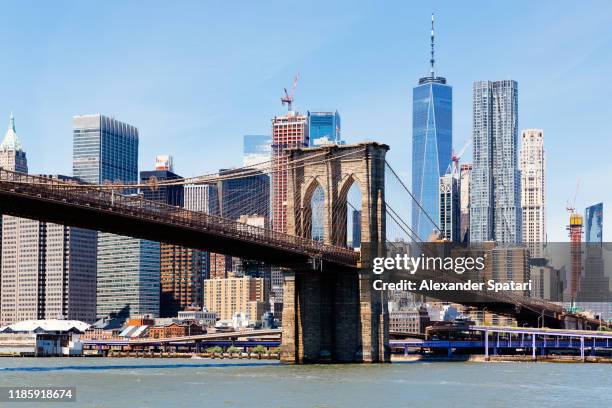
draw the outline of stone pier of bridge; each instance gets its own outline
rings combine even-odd
[[[311,200],[316,189],[320,186],[325,194],[323,228],[324,243],[339,246],[346,246],[347,230],[347,197],[350,187],[356,184],[361,194],[361,262],[353,267],[331,266],[313,259],[312,265],[284,269],[283,329],[281,351],[281,360],[286,363],[357,362],[373,363],[390,361],[386,293],[373,290],[372,283],[374,276],[371,269],[373,257],[385,256],[385,217],[384,190],[385,156],[389,146],[373,143],[362,143],[356,145],[293,149],[289,151],[287,225],[289,234],[311,238],[312,215]],[[305,164],[293,167],[292,162]]]

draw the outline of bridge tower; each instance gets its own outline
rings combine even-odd
[[[347,194],[354,183],[361,192],[361,262],[353,268],[343,268],[315,261],[307,268],[297,266],[283,269],[284,286],[283,329],[281,360],[289,363],[344,362],[389,362],[388,331],[388,317],[386,293],[372,289],[372,263],[374,257],[385,256],[385,206],[384,202],[385,156],[389,146],[372,142],[349,145],[331,145],[315,148],[298,148],[289,150],[287,216],[287,233],[311,239],[312,212],[311,201],[314,193],[320,186],[324,193],[323,240],[326,245],[347,246]]]

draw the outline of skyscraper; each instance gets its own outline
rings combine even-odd
[[[243,138],[243,165],[246,167],[261,167],[263,168],[268,167],[272,158],[272,138],[268,135],[245,135]]]
[[[470,190],[471,180],[472,164],[470,163],[460,165],[460,221],[461,225],[460,230],[460,236],[461,242],[469,242],[470,207]]]
[[[452,87],[446,84],[446,79],[435,75],[434,66],[434,22],[432,14],[430,75],[419,80],[419,85],[413,88],[413,121],[412,144],[412,190],[416,199],[426,211],[421,209],[417,203],[412,202],[412,228],[421,240],[426,240],[432,233],[439,218],[439,180],[451,163],[452,145]]]
[[[8,129],[0,146],[0,167],[9,170],[26,173],[28,172],[28,170],[26,154],[16,133],[14,117],[12,113],[11,113],[9,121]]]
[[[601,202],[590,206],[585,209],[585,243],[597,243],[601,244],[603,241],[603,203]]]
[[[541,257],[543,244],[546,240],[546,225],[545,217],[546,213],[545,186],[545,167],[544,138],[542,129],[528,129],[521,132],[520,168],[521,182],[521,195],[523,242],[527,243],[533,257]]]
[[[96,240],[96,232],[83,229],[9,216],[4,216],[2,226],[2,250],[0,274],[0,325],[9,324],[23,320],[36,319],[62,318],[93,322],[95,318]],[[9,128],[0,147],[0,166],[8,170],[27,172],[27,158],[16,133],[13,115],[11,115]],[[46,176],[65,181],[74,181],[68,176]]]
[[[446,240],[453,242],[461,242],[460,233],[460,200],[459,179],[454,176],[454,174],[448,173],[439,179],[439,192],[440,200],[439,220],[438,225],[441,227],[440,236]]]
[[[329,143],[342,143],[341,136],[341,123],[339,114],[336,110],[335,112],[308,112],[309,146],[317,146]]]
[[[274,117],[272,121],[272,189],[271,193],[272,209],[272,226],[275,231],[286,232],[286,214],[288,171],[288,158],[287,149],[308,146],[309,142],[308,117],[292,110],[283,115]]]
[[[518,165],[518,86],[516,81],[511,80],[474,82],[473,89],[473,165],[470,193],[470,242],[494,241],[506,243],[522,242],[521,226],[520,179]]]
[[[98,233],[97,262],[97,314],[99,318],[115,313],[125,317],[137,314],[159,314],[160,283],[160,244],[155,242],[107,233]],[[138,182],[138,145],[139,133],[136,127],[99,114],[75,116],[73,120],[73,171],[75,176],[86,182],[94,184],[119,181],[125,183]],[[125,194],[136,192],[129,190]]]

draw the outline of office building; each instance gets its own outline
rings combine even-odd
[[[420,206],[416,202],[412,202],[412,229],[417,235],[419,240],[424,241],[428,239],[436,229],[435,224],[439,218],[439,181],[451,163],[452,147],[452,87],[448,85],[444,77],[436,76],[434,68],[434,42],[433,19],[432,15],[430,75],[420,79],[418,85],[413,90],[412,166],[412,191]]]
[[[186,210],[201,212],[212,215],[219,216],[219,209],[217,185],[194,184],[184,186],[184,206]],[[212,253],[205,251],[202,254],[203,279],[218,277],[226,277],[227,269],[227,260],[225,255]]]
[[[206,275],[207,255],[203,251],[166,243],[160,243],[160,285],[161,289],[160,306],[160,317],[175,317],[179,311],[192,307],[203,307],[203,280]],[[156,160],[156,171],[140,171],[140,184],[151,184],[150,188],[143,187],[141,191],[145,199],[159,202],[177,207],[184,207],[184,188],[182,184],[172,185],[164,185],[163,182],[181,179],[181,176],[169,171],[171,160],[166,159],[162,160],[157,155]],[[160,186],[156,184],[162,182]]]
[[[218,194],[216,185],[196,184],[188,184],[184,186],[184,208],[188,210],[206,213],[212,215],[219,215]]]
[[[168,170],[155,170],[151,171],[140,171],[140,184],[146,184],[150,187],[141,187],[141,193],[145,199],[162,203],[178,207],[183,207],[184,201],[184,188],[182,184],[168,185],[163,184],[163,182],[167,181],[180,179],[180,176]]]
[[[470,188],[470,242],[494,241],[506,243],[522,242],[522,215],[520,193],[520,180],[518,164],[518,86],[516,81],[510,80],[501,81],[481,81],[473,83],[473,165]]]
[[[603,241],[603,204],[601,202],[590,206],[585,209],[585,243],[597,243],[601,244]]]
[[[336,110],[335,112],[308,112],[309,146],[314,147],[332,143],[335,144],[342,144],[341,133],[341,123],[339,114]]]
[[[470,190],[471,178],[472,164],[462,164],[460,167],[460,180],[460,225],[461,223],[460,232],[461,242],[465,243],[469,242],[470,207]]]
[[[107,233],[98,233],[97,262],[97,317],[101,318],[113,313],[126,318],[136,314],[150,314],[155,316],[159,314],[160,280],[160,243]],[[73,120],[73,175],[86,182],[95,184],[119,181],[123,183],[136,183],[138,179],[138,154],[139,132],[137,128],[121,121],[98,114],[75,116]],[[135,194],[136,190],[124,189],[123,194]]]
[[[438,225],[440,226],[440,236],[445,240],[452,242],[461,242],[460,229],[460,194],[459,179],[454,174],[448,173],[439,179],[439,200],[440,204]]]
[[[95,320],[96,232],[72,227],[9,216],[3,216],[1,227],[2,244],[0,262],[0,325],[6,325],[25,320],[48,319],[72,319],[91,323]],[[0,147],[0,166],[8,170],[24,172],[28,170],[26,154],[16,133],[14,119],[11,114],[9,128]],[[61,176],[46,176],[64,181],[71,181],[71,177]]]
[[[17,135],[15,127],[14,115],[11,112],[8,128],[0,145],[0,168],[18,172],[27,173],[28,171],[26,153],[22,146],[18,136]]]
[[[289,111],[285,115],[277,116],[272,119],[272,177],[271,184],[272,220],[272,228],[276,231],[286,233],[286,211],[288,180],[288,155],[286,149],[301,147],[307,147],[309,142],[308,117],[297,112],[293,111]]]
[[[532,257],[541,257],[546,239],[546,209],[544,135],[542,129],[528,129],[522,131],[521,136],[520,164],[521,186],[522,226],[523,240],[530,250]]]
[[[270,167],[270,162],[272,158],[272,139],[270,135],[245,135],[243,138],[243,166],[265,169]]]
[[[586,208],[584,221],[585,229],[585,240],[584,251],[586,256],[584,262],[584,266],[580,281],[580,285],[576,305],[580,308],[589,312],[603,320],[612,320],[612,292],[610,289],[610,277],[606,274],[603,241],[603,203],[599,202]]]
[[[268,300],[263,278],[255,278],[246,276],[238,278],[228,278],[208,279],[204,281],[204,292],[205,306],[209,311],[217,313],[220,319],[225,320],[231,320],[236,313],[244,313],[248,314],[250,320],[259,320],[264,312],[268,310]]]

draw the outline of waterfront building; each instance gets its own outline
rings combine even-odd
[[[313,112],[309,111],[307,115],[308,117],[309,141],[309,146],[314,147],[329,144],[343,144],[341,137],[341,122],[339,113],[337,111],[333,112],[329,111]]]
[[[91,323],[95,320],[96,232],[78,228],[3,215],[0,227],[2,241],[0,261],[0,324],[4,325],[31,319],[73,319]],[[8,170],[27,173],[28,169],[26,153],[21,144],[16,132],[14,119],[11,114],[8,130],[0,146],[0,166]],[[47,177],[69,182],[74,180],[68,176],[52,175]]]
[[[194,321],[201,325],[206,327],[210,327],[214,326],[218,318],[217,313],[208,311],[209,310],[205,308],[198,310],[189,308],[186,310],[178,312],[177,319],[179,321]]]
[[[439,179],[439,200],[440,204],[438,225],[441,227],[440,236],[445,240],[453,242],[461,242],[460,231],[460,194],[459,179],[454,174],[448,173]]]
[[[250,320],[259,320],[264,312],[269,309],[268,299],[263,278],[255,278],[246,276],[237,278],[238,277],[210,279],[204,280],[204,292],[205,306],[209,311],[216,312],[221,320],[231,320],[236,313],[244,313],[248,315]]]
[[[478,81],[473,84],[473,163],[470,188],[470,242],[496,241],[506,243],[522,242],[522,215],[520,197],[520,179],[518,165],[518,86],[516,81],[510,80],[501,81]]]
[[[159,315],[160,275],[160,248],[159,243],[107,233],[98,233],[97,260],[97,317],[101,318],[113,313],[126,318],[135,314]],[[116,182],[127,183],[136,183],[138,179],[138,154],[139,130],[134,126],[100,114],[74,116],[73,122],[73,175],[86,182],[95,184]],[[124,189],[123,194],[135,194],[136,190]]]
[[[412,141],[412,191],[416,197],[412,204],[412,229],[421,241],[427,240],[436,229],[434,223],[439,220],[439,179],[445,174],[447,167],[451,164],[452,146],[452,87],[448,85],[444,77],[436,76],[434,68],[434,45],[433,14],[432,17],[431,44],[430,74],[420,79],[418,86],[413,88],[413,118]]]
[[[522,131],[521,136],[520,162],[522,222],[523,242],[526,243],[531,252],[532,257],[541,257],[546,239],[546,214],[544,136],[542,129],[527,129]]]
[[[426,327],[430,325],[430,318],[427,310],[425,306],[415,306],[402,310],[389,311],[389,330],[395,332],[403,333],[424,334]]]
[[[472,164],[462,164],[460,167],[460,225],[461,223],[460,232],[461,242],[465,243],[469,242],[470,206],[470,192],[471,178]]]
[[[243,166],[264,169],[269,167],[272,156],[272,139],[270,135],[244,135],[243,140]]]
[[[177,322],[172,322],[167,324],[153,326],[148,329],[148,337],[156,339],[171,338],[200,335],[206,333],[206,329],[196,322],[185,322],[181,323]]]

